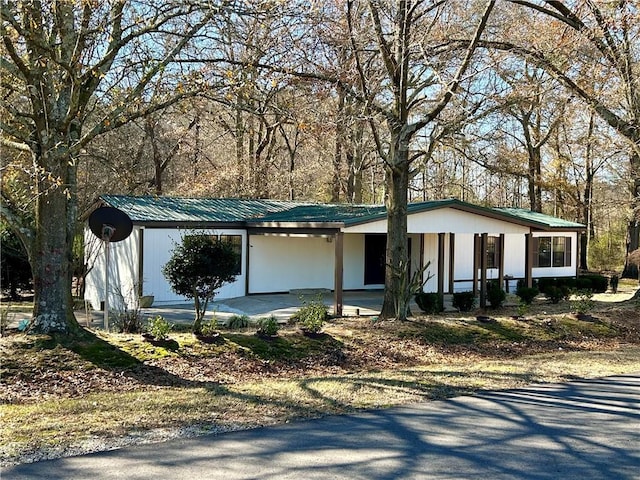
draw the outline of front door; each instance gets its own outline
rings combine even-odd
[[[386,247],[386,234],[366,234],[365,237],[364,285],[379,285],[385,283],[385,269]]]

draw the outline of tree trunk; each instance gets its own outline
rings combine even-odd
[[[622,278],[640,279],[640,272],[638,266],[628,262],[629,254],[640,247],[640,153],[633,152],[630,159],[631,167],[632,183],[631,187],[632,191],[632,218],[628,224],[627,233],[627,243],[625,264],[622,275]]]
[[[404,299],[408,296],[400,290],[408,287],[408,282],[403,282],[403,275],[407,274],[407,264],[408,260],[407,247],[407,214],[409,175],[408,152],[408,139],[403,138],[400,134],[392,134],[393,145],[391,162],[386,168],[386,181],[387,191],[385,200],[387,211],[387,238],[384,299],[380,318],[385,319],[394,318],[401,321],[406,320],[409,313],[409,303]]]
[[[36,226],[32,253],[30,257],[32,268],[34,287],[34,303],[33,316],[28,329],[29,333],[53,333],[74,334],[80,332],[80,327],[74,316],[71,285],[72,246],[75,229],[76,212],[75,191],[65,189],[75,172],[75,162],[68,160],[47,158],[48,155],[54,155],[55,148],[45,152],[45,158],[37,158],[36,163],[43,166],[51,175],[39,180],[36,204]]]

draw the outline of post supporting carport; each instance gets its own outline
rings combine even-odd
[[[480,305],[481,308],[486,308],[487,296],[487,257],[488,233],[482,233],[480,237]]]
[[[438,254],[437,277],[437,292],[441,299],[443,298],[444,292],[445,252],[445,233],[438,233]]]
[[[533,234],[529,233],[525,235],[525,285],[529,288],[533,286],[533,278],[532,274],[533,264]]]
[[[334,238],[335,265],[334,278],[334,315],[339,317],[343,315],[343,260],[344,250],[343,241],[344,233],[339,231],[335,233]]]

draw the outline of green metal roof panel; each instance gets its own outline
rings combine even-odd
[[[200,223],[244,223],[257,225],[266,223],[281,224],[317,224],[336,223],[348,226],[385,219],[386,208],[381,205],[320,204],[286,201],[239,199],[231,198],[223,199],[201,198],[104,195],[100,198],[106,203],[127,213],[133,222]],[[522,224],[547,229],[583,229],[584,225],[540,213],[518,208],[492,208],[475,205],[455,199],[446,199],[412,203],[407,208],[409,214],[447,207],[460,209],[477,214],[502,218],[506,221],[515,221]]]
[[[289,209],[268,214],[260,218],[254,219],[251,223],[346,223],[374,215],[379,215],[384,216],[385,210],[383,206],[373,205],[328,204],[299,204]]]
[[[270,213],[291,208],[295,204],[291,202],[267,200],[231,199],[191,198],[179,197],[141,197],[110,195],[104,195],[100,198],[108,204],[125,212],[135,222],[178,222],[227,223],[244,222],[254,218],[258,218]]]
[[[510,216],[518,218],[527,222],[532,222],[537,224],[541,224],[550,228],[558,228],[581,229],[586,227],[582,224],[565,220],[549,215],[524,209],[516,208],[493,208],[496,212],[504,213]]]

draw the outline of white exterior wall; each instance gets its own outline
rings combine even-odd
[[[133,304],[137,297],[137,273],[139,253],[139,241],[140,229],[135,226],[130,236],[121,242],[109,242],[109,294],[108,301],[110,310],[121,310]],[[101,302],[105,302],[105,278],[106,258],[104,244],[101,240],[102,244],[93,262],[93,266],[85,280],[85,300],[89,301],[94,310],[100,310]],[[92,241],[93,233],[86,227],[85,232],[85,245]]]
[[[249,293],[286,292],[295,289],[318,288],[334,289],[335,263],[335,244],[322,237],[296,237],[251,235],[250,240],[251,247],[249,272],[250,276]],[[343,253],[343,290],[381,289],[384,285],[364,285],[364,266],[365,258],[363,234],[348,234],[344,236]],[[412,265],[414,270],[418,268],[420,256],[419,235],[412,235]]]
[[[474,233],[457,233],[455,237],[454,291],[467,291],[473,288],[473,275]],[[517,280],[525,277],[525,233],[512,234],[505,234],[504,259],[504,275],[515,278],[510,284],[511,292],[515,289]],[[534,232],[533,237],[571,237],[572,246],[571,265],[564,267],[548,267],[532,268],[532,278],[575,276],[576,272],[578,249],[578,234],[574,232]],[[431,261],[430,272],[433,276],[425,285],[424,292],[437,292],[437,278],[438,238],[436,234],[425,234],[424,239],[424,262]],[[445,290],[448,284],[449,245],[447,236],[445,242]],[[499,273],[497,268],[487,269],[487,276],[489,280],[498,278]],[[495,232],[488,232],[490,236],[500,236]],[[478,279],[481,274],[478,270]]]
[[[169,260],[176,245],[181,243],[183,235],[201,234],[220,235],[242,235],[242,247],[241,274],[237,276],[235,282],[223,286],[215,295],[215,299],[231,298],[245,295],[245,281],[247,268],[246,261],[246,231],[241,229],[187,229],[189,230],[146,228],[143,235],[143,269],[142,273],[143,287],[143,295],[154,295],[154,304],[167,304],[193,301],[174,293],[162,272],[162,268]]]
[[[164,229],[146,228],[135,226],[131,236],[124,241],[110,244],[110,293],[109,302],[110,308],[118,309],[123,307],[119,292],[123,294],[127,308],[135,308],[137,296],[139,280],[140,236],[143,244],[142,295],[154,295],[154,304],[173,304],[192,301],[174,293],[161,270],[170,258],[175,245],[181,243],[183,234],[204,233],[215,235],[242,235],[242,272],[233,283],[223,286],[216,294],[216,299],[237,297],[245,295],[246,261],[246,231],[238,229],[202,230],[183,230],[170,228]],[[86,278],[85,299],[89,301],[94,309],[100,309],[104,296],[104,252],[100,253],[93,269]]]
[[[451,208],[441,208],[428,211],[410,214],[408,218],[408,233],[438,233],[442,232],[463,233],[481,233],[485,232],[518,233],[524,234],[529,232],[529,228],[520,225]],[[347,227],[342,230],[346,233],[387,233],[386,219],[374,222]]]
[[[324,237],[312,237],[253,235],[250,238],[250,249],[249,272],[250,277],[249,294],[262,293],[285,292],[296,289],[319,288],[332,289],[334,281],[335,249],[335,244]]]

